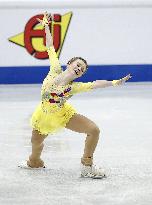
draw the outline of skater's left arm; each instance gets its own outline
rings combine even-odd
[[[71,86],[72,90],[72,94],[76,94],[77,93],[90,91],[90,90],[99,88],[103,88],[111,86],[116,86],[121,85],[131,78],[131,75],[130,74],[118,80],[109,81],[105,80],[98,80],[91,82],[84,83],[82,82],[73,82]]]
[[[92,88],[94,89],[99,88],[103,88],[111,86],[118,86],[123,84],[132,77],[131,76],[129,73],[128,75],[118,80],[109,81],[105,80],[98,80],[94,81]]]

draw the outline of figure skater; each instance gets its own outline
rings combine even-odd
[[[119,80],[108,81],[106,80],[98,80],[91,82],[86,83],[80,82],[74,82],[74,80],[82,76],[87,70],[88,66],[86,60],[80,57],[74,57],[68,61],[66,70],[64,72],[62,69],[56,54],[53,44],[53,39],[51,33],[49,29],[49,25],[53,17],[46,12],[44,15],[43,20],[37,19],[40,23],[45,28],[46,40],[46,45],[49,58],[51,66],[50,70],[43,82],[41,93],[41,101],[34,112],[31,119],[31,124],[33,128],[31,141],[32,145],[32,152],[28,160],[23,163],[19,167],[33,169],[38,169],[40,168],[45,169],[44,162],[40,157],[44,146],[43,142],[46,137],[50,134],[56,133],[58,131],[62,128],[66,128],[76,132],[86,134],[85,146],[84,147],[84,152],[81,159],[81,177],[102,178],[106,176],[103,170],[96,167],[93,162],[93,155],[97,145],[99,139],[99,135],[100,131],[98,126],[92,121],[86,117],[77,113],[77,111],[68,103],[66,101],[75,94],[82,92],[90,91],[94,89],[120,85],[126,81],[131,78],[130,74],[123,78]]]

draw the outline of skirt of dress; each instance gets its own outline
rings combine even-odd
[[[31,125],[33,129],[39,131],[40,134],[43,135],[53,134],[57,132],[63,128],[67,126],[66,125],[69,121],[72,116],[76,113],[76,111],[70,104],[66,102],[62,108],[58,109],[58,111],[54,112],[45,112],[42,108],[42,104],[40,103],[36,108],[36,109],[33,114],[31,120]],[[50,106],[49,104],[48,106]]]

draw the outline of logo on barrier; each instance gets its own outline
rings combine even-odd
[[[9,38],[8,40],[20,46],[24,47],[27,51],[27,52],[33,56],[38,59],[46,59],[49,57],[48,56],[45,45],[45,32],[43,26],[39,24],[39,23],[36,18],[38,18],[42,19],[44,15],[40,14],[34,16],[29,20],[25,26],[24,32],[18,34]],[[51,34],[52,32],[54,46],[58,56],[60,54],[65,38],[72,15],[72,11],[62,16],[59,14],[54,14],[54,21],[50,23],[50,28]]]

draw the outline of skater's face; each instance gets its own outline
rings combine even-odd
[[[87,69],[87,67],[84,61],[80,59],[77,59],[75,60],[71,63],[67,65],[67,69],[73,74],[75,78],[81,77],[86,71]]]

